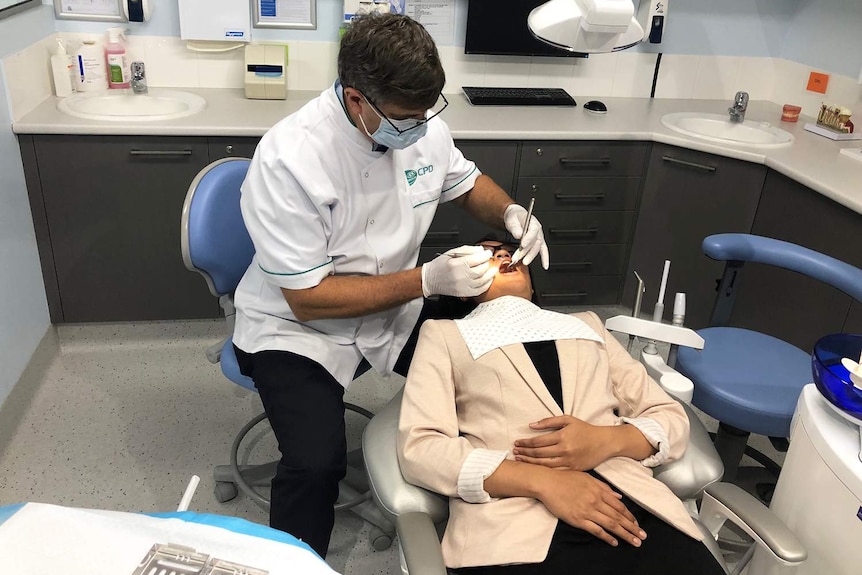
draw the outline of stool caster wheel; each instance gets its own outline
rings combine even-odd
[[[224,503],[237,497],[238,493],[238,489],[235,483],[229,482],[216,482],[214,488],[214,495],[216,500],[220,503]]]
[[[383,551],[389,548],[392,543],[392,537],[374,525],[369,532],[369,539],[371,547],[376,551]]]

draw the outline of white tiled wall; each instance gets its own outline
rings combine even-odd
[[[460,47],[442,45],[439,49],[447,76],[446,93],[458,93],[462,86],[510,86],[563,87],[575,97],[649,97],[657,55],[632,51],[594,55],[586,59],[529,58],[466,55]],[[657,98],[730,99],[737,90],[746,90],[752,99],[802,105],[804,114],[815,115],[822,101],[841,104],[862,112],[862,89],[853,78],[832,75],[826,96],[805,91],[810,67],[781,59],[744,57],[679,55],[667,54],[662,59],[656,92]],[[203,53],[189,50],[179,38],[160,36],[130,36],[127,43],[129,60],[142,59],[146,64],[149,85],[155,87],[243,88],[243,50]],[[13,118],[19,119],[52,94],[48,60],[55,42],[52,36],[6,58],[4,64],[9,80]],[[310,42],[293,41],[289,43],[288,88],[294,90],[324,90],[336,76],[337,43],[331,42]],[[83,38],[91,35],[61,33],[73,53]]]

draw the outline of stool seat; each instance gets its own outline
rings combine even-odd
[[[705,340],[704,350],[700,351],[684,347],[679,350],[677,369],[695,383],[692,403],[707,414],[731,426],[751,432],[772,437],[789,437],[790,424],[802,387],[812,381],[810,355],[796,347],[772,336],[741,328],[713,327],[697,331]]]
[[[233,345],[232,336],[227,338],[222,348],[220,362],[223,375],[232,382],[240,386],[256,393],[257,390],[252,379],[242,374],[239,367],[238,362]]]

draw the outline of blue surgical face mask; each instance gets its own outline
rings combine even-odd
[[[395,149],[404,149],[414,144],[427,133],[427,123],[424,122],[417,126],[418,120],[411,118],[396,120],[394,119],[388,120],[379,114],[369,102],[369,106],[380,119],[380,123],[378,128],[372,135],[369,131],[360,113],[359,119],[366,134],[379,145]],[[403,130],[399,134],[399,130]]]

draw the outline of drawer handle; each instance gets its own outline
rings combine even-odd
[[[598,228],[594,227],[589,228],[579,229],[568,229],[550,228],[549,234],[553,235],[596,235],[598,232]]]
[[[589,159],[571,159],[564,157],[559,157],[559,163],[564,166],[579,167],[584,167],[605,166],[610,165],[611,161],[609,157]]]
[[[141,150],[133,149],[128,153],[132,156],[157,156],[161,157],[172,156],[190,156],[193,154],[192,150],[187,149],[181,150]]]
[[[541,295],[542,298],[582,298],[588,296],[588,292],[582,291],[577,292],[570,292],[568,293],[564,292],[556,293],[542,292]]]
[[[554,198],[562,202],[591,202],[600,203],[606,198],[605,194],[584,194],[580,195],[576,194],[563,194],[557,193]]]
[[[689,167],[700,170],[710,172],[715,172],[717,167],[682,160],[671,157],[666,155],[662,157],[663,161],[670,163],[678,164],[684,166]]]
[[[461,232],[457,231],[434,231],[426,233],[426,239],[437,239],[458,238]]]
[[[555,263],[550,265],[549,272],[562,272],[577,269],[591,268],[594,262],[589,261],[584,261],[580,262],[575,262]]]

